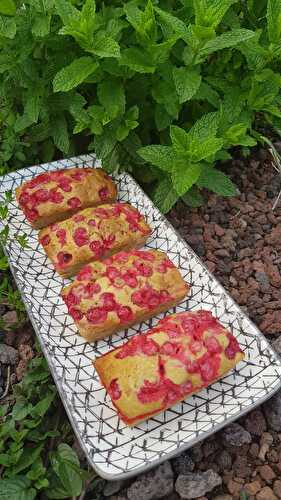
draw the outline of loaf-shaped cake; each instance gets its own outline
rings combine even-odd
[[[190,287],[185,283],[178,270],[163,252],[153,250],[147,251],[133,250],[128,252],[120,252],[112,257],[103,261],[95,262],[86,266],[82,269],[73,283],[62,290],[62,297],[68,307],[69,312],[73,318],[81,335],[88,341],[95,341],[143,320],[168,309],[176,304],[184,298]]]
[[[96,206],[102,204],[116,201],[117,190],[115,185],[111,179],[102,169],[84,168],[71,168],[43,173],[24,183],[16,189],[16,197],[19,205],[28,220],[34,228],[39,229],[53,223],[67,218],[83,208]]]
[[[156,326],[144,334],[136,335],[120,347],[115,349],[96,359],[94,364],[101,381],[111,398],[122,420],[127,424],[131,426],[156,414],[166,409],[219,379],[245,357],[235,337],[221,325],[217,319],[208,311],[201,310],[196,312],[185,312],[171,315],[161,320]]]
[[[121,250],[142,246],[151,232],[150,228],[144,219],[137,209],[126,203],[116,203],[114,204],[107,204],[94,208],[88,208],[79,212],[70,218],[47,227],[43,229],[39,232],[39,241],[43,246],[48,256],[54,264],[55,268],[59,274],[66,277],[74,275],[86,264],[94,260],[105,258]]]

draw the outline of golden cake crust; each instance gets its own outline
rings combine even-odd
[[[164,252],[153,250],[146,251],[132,250],[127,252],[122,251],[103,261],[96,261],[82,268],[75,281],[63,289],[61,294],[76,324],[81,335],[88,341],[93,341],[103,338],[129,326],[149,318],[175,305],[187,295],[189,287],[184,281],[179,271],[168,258]]]
[[[85,168],[70,168],[43,173],[24,183],[16,189],[16,198],[27,219],[34,228],[39,229],[55,222],[66,219],[81,209],[115,201],[117,194],[117,189],[111,178],[101,169]]]
[[[151,229],[137,209],[126,203],[115,203],[113,204],[105,204],[95,208],[88,208],[79,212],[70,218],[47,227],[43,229],[39,232],[39,240],[55,267],[58,273],[66,277],[74,275],[86,264],[94,260],[105,258],[121,250],[142,246],[151,232]]]
[[[134,425],[166,409],[219,379],[243,359],[244,355],[235,337],[220,324],[209,311],[198,311],[178,313],[167,317],[160,321],[157,326],[144,334],[135,336],[122,346],[109,352],[95,360],[94,364],[102,383],[110,396],[114,405],[123,421],[129,425]]]

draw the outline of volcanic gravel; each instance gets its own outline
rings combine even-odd
[[[258,326],[265,335],[279,336],[281,328],[281,202],[273,212],[272,208],[275,200],[281,188],[281,177],[272,166],[272,161],[268,152],[262,151],[252,159],[234,160],[225,169],[240,190],[240,197],[223,198],[213,194],[206,195],[206,204],[197,209],[191,209],[180,203],[170,212],[169,218],[173,225],[202,259],[210,270],[224,286],[235,300]]]

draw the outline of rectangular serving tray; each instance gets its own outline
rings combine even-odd
[[[145,247],[163,250],[180,270],[183,276],[192,286],[188,299],[169,311],[104,340],[89,344],[77,334],[77,330],[60,296],[61,287],[70,282],[57,274],[37,240],[37,233],[27,222],[14,199],[9,206],[8,222],[10,229],[10,235],[5,248],[13,274],[57,387],[74,431],[89,462],[99,475],[108,480],[127,478],[144,471],[174,456],[200,441],[263,402],[281,387],[281,362],[264,337],[205,267],[201,261],[129,175],[124,173],[116,177],[120,201],[129,202],[143,213],[154,230]],[[221,380],[155,417],[132,428],[127,427],[118,417],[107,394],[101,384],[92,364],[94,358],[123,343],[126,339],[155,325],[160,318],[171,312],[203,309],[211,310],[223,325],[233,332],[245,353],[245,359],[230,373]],[[13,190],[24,181],[42,172],[61,168],[98,166],[98,162],[93,154],[27,168],[5,175],[0,182],[0,200],[5,191]],[[27,233],[29,248],[22,249],[12,236]]]

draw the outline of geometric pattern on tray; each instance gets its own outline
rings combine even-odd
[[[188,299],[166,313],[116,334],[112,337],[90,344],[77,334],[77,330],[59,294],[63,286],[71,281],[62,278],[56,273],[37,240],[37,231],[32,230],[14,201],[10,204],[8,220],[11,235],[26,232],[30,248],[22,249],[17,242],[8,240],[5,250],[18,287],[21,292],[24,302],[74,430],[90,464],[103,477],[110,480],[128,477],[141,472],[188,448],[264,401],[280,387],[281,362],[264,337],[205,267],[201,261],[128,174],[120,174],[116,179],[120,201],[129,202],[140,210],[152,227],[153,233],[145,247],[164,251],[180,270],[183,276],[192,286]],[[121,344],[126,339],[156,324],[159,319],[170,313],[202,308],[210,310],[226,328],[230,329],[238,340],[245,354],[245,359],[229,374],[222,379],[161,414],[131,428],[121,422],[111,404],[110,398],[106,394],[92,365],[92,359]],[[61,168],[98,166],[94,154],[28,168],[7,174],[1,179],[0,196],[7,190],[13,190],[24,181],[41,172]]]

